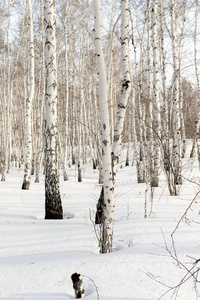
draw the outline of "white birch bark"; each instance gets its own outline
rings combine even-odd
[[[78,133],[77,140],[77,146],[78,148],[77,155],[78,175],[78,182],[82,182],[82,167],[83,149],[83,137],[82,122],[82,118],[83,112],[82,114],[83,106],[83,93],[82,82],[82,78],[80,78],[80,90],[79,99],[80,99],[78,104],[77,107],[78,108],[76,114],[77,112],[77,135]]]
[[[173,185],[174,183],[175,192],[174,190],[175,195],[179,195],[179,190],[178,186],[176,188],[176,185],[180,184],[181,174],[181,143],[180,128],[179,95],[179,71],[177,45],[176,19],[176,14],[175,1],[171,0],[171,23],[172,43],[173,59],[174,79],[173,100],[172,124],[173,128],[173,172],[174,180]]]
[[[45,219],[63,219],[63,213],[61,200],[60,193],[59,181],[58,166],[58,127],[57,104],[58,101],[57,96],[57,75],[56,52],[56,26],[55,19],[54,0],[44,0],[44,14],[45,36],[45,57],[46,79],[45,111]]]
[[[196,5],[195,22],[195,31],[194,42],[195,60],[195,71],[197,83],[197,90],[198,102],[198,106],[197,117],[195,121],[196,125],[196,132],[195,132],[197,143],[197,148],[199,167],[199,171],[200,169],[200,141],[199,137],[200,125],[200,79],[198,66],[197,53],[197,35],[198,23],[199,9],[199,5],[198,0],[196,0]]]
[[[101,162],[101,158],[99,154],[100,145],[100,141],[99,124],[100,124],[99,120],[99,116],[97,102],[98,102],[97,98],[96,85],[96,83],[93,88],[93,99],[92,112],[92,116],[94,116],[94,118],[92,118],[93,130],[93,131],[95,138],[95,147],[96,151],[95,156],[95,162],[96,168],[98,164],[99,166],[99,173],[100,171],[99,178],[100,178],[99,183],[100,183],[104,182],[100,179],[102,178],[101,173],[101,168],[100,166]],[[96,120],[96,122],[93,122],[93,120]]]
[[[41,101],[40,102],[38,98],[38,112],[37,133],[37,150],[36,163],[35,182],[39,183],[39,178],[41,166],[41,164],[43,157],[44,145],[42,135],[43,137],[43,123],[44,105],[43,105],[45,97],[45,49],[44,28],[44,5],[43,0],[41,0],[40,5],[41,16],[41,21],[42,41],[42,49],[41,70],[40,75],[41,73],[41,92],[39,96],[41,97]]]
[[[152,173],[153,173],[154,159],[153,151],[154,147],[154,142],[153,121],[153,102],[152,104],[153,98],[152,96],[153,92],[153,79],[152,74],[153,70],[152,70],[151,49],[152,49],[151,45],[152,37],[151,32],[152,34],[151,27],[151,5],[150,0],[148,0],[147,5],[147,54],[148,74],[148,86],[147,84],[148,90],[148,97],[149,101],[148,112],[148,117],[149,137],[149,166],[148,175],[146,176],[147,190],[148,190],[150,186]]]
[[[4,83],[6,86],[6,90],[4,87],[4,99],[5,109],[6,117],[5,115],[6,122],[5,120],[4,147],[4,161],[2,173],[1,181],[5,181],[7,173],[8,173],[10,160],[10,146],[11,148],[10,141],[10,136],[11,134],[10,129],[11,131],[10,124],[10,109],[11,101],[10,92],[11,94],[10,85],[10,66],[10,39],[9,41],[10,35],[10,0],[8,0],[8,18],[7,39],[7,67],[4,60],[4,67],[7,68],[7,84],[5,81]],[[6,50],[4,46],[4,55],[6,54]],[[5,72],[4,70],[4,74],[5,76]]]
[[[132,116],[132,128],[133,144],[134,154],[134,158],[136,162],[137,174],[137,179],[138,183],[143,183],[144,181],[143,175],[144,175],[142,163],[141,164],[140,158],[138,146],[138,142],[136,128],[136,109],[135,96],[136,98],[135,88],[136,87],[132,86],[131,98],[132,112],[131,110]]]
[[[65,104],[65,120],[64,131],[65,129],[64,138],[64,150],[63,169],[63,175],[64,181],[67,181],[68,180],[67,169],[67,160],[68,140],[68,118],[69,94],[69,73],[68,52],[68,33],[67,26],[68,14],[68,10],[69,6],[68,5],[68,1],[66,1],[65,12],[64,26],[65,46]]]
[[[142,162],[140,160],[140,156],[139,154],[140,150],[138,145],[140,145],[138,142],[138,138],[136,130],[137,126],[136,121],[137,120],[136,113],[136,93],[138,89],[138,80],[139,82],[138,76],[138,72],[137,53],[137,49],[136,44],[134,40],[134,34],[133,21],[131,17],[131,23],[132,29],[131,27],[132,35],[132,43],[134,51],[135,67],[135,75],[136,79],[135,80],[135,84],[133,84],[133,79],[130,73],[131,89],[131,96],[130,94],[131,100],[132,109],[131,112],[132,122],[131,126],[132,128],[133,144],[134,154],[134,158],[136,162],[137,174],[137,179],[138,183],[143,183],[144,181],[143,175],[144,175]]]
[[[114,131],[112,150],[111,157],[112,155],[113,181],[116,175],[117,165],[119,161],[121,150],[121,140],[124,123],[125,114],[128,100],[131,90],[130,72],[129,65],[130,67],[129,48],[129,41],[130,33],[129,22],[130,18],[129,9],[129,0],[122,0],[121,3],[121,39],[120,37],[121,43],[121,53],[122,75],[122,84],[121,89],[120,100],[118,104],[118,108],[116,116],[116,121]]]
[[[151,183],[152,187],[157,187],[159,183],[160,163],[160,158],[161,154],[160,149],[160,142],[159,140],[161,136],[161,126],[160,109],[159,88],[159,65],[158,44],[158,36],[157,32],[158,28],[157,22],[158,24],[158,0],[154,0],[153,2],[152,13],[152,35],[153,57],[153,116],[154,138],[154,163],[153,170],[151,178]]]
[[[105,65],[103,52],[102,37],[102,22],[101,5],[100,0],[94,0],[94,23],[95,27],[94,31],[95,53],[97,63],[97,67],[99,80],[99,93],[100,107],[101,129],[101,142],[102,158],[103,178],[104,198],[103,221],[103,227],[101,239],[100,244],[100,253],[107,253],[112,251],[113,230],[114,218],[114,189],[112,177],[111,159],[110,146],[110,132],[109,115],[108,106],[107,83]]]
[[[160,42],[161,60],[161,72],[162,80],[163,110],[163,130],[161,139],[162,139],[163,152],[164,160],[164,167],[167,173],[169,171],[170,167],[170,155],[169,134],[169,111],[167,95],[167,85],[166,64],[166,51],[164,47],[165,38],[164,29],[165,12],[165,8],[163,7],[163,3],[164,2],[160,1],[160,32],[161,38]]]
[[[195,119],[195,134],[194,138],[193,145],[190,157],[194,157],[195,151],[196,153],[196,147],[198,152],[199,168],[200,170],[200,148],[199,139],[200,121],[200,78],[198,65],[197,44],[198,25],[199,9],[199,2],[200,1],[196,0],[195,19],[194,39],[194,59],[195,73],[197,85],[197,98],[198,108],[197,115]]]
[[[97,167],[97,160],[96,149],[97,149],[95,132],[94,127],[93,116],[92,111],[93,111],[92,106],[93,106],[92,101],[96,101],[94,100],[96,99],[92,100],[92,89],[93,89],[91,77],[90,76],[88,91],[89,110],[88,112],[89,126],[89,128],[86,124],[86,134],[88,137],[89,144],[91,156],[92,163],[93,165],[93,169],[96,169]],[[84,102],[84,111],[86,111],[85,104]],[[94,118],[95,121],[96,119],[96,123],[99,122],[97,121],[99,120]],[[90,128],[90,131],[89,129]]]
[[[138,116],[139,130],[138,128],[139,136],[139,148],[138,148],[141,171],[141,173],[140,182],[138,177],[138,181],[140,183],[144,183],[146,179],[146,174],[145,174],[147,170],[145,167],[146,163],[145,158],[145,144],[146,138],[144,133],[145,129],[146,125],[145,127],[144,114],[145,114],[144,105],[142,102],[143,92],[143,74],[144,70],[143,65],[144,64],[143,53],[144,31],[144,29],[141,37],[140,52],[140,61],[139,66],[140,66],[138,82]]]
[[[108,59],[107,73],[108,83],[108,92],[110,104],[110,120],[111,140],[111,144],[113,140],[114,118],[114,110],[113,91],[113,54],[114,36],[116,28],[116,27],[120,19],[120,14],[118,17],[114,25],[113,26],[114,13],[116,9],[116,3],[114,0],[112,8],[112,12],[110,22],[109,29],[110,35],[109,33],[110,38],[109,40]]]
[[[1,133],[0,160],[0,172],[2,173],[2,177],[1,180],[4,181],[6,180],[6,174],[7,166],[5,165],[6,161],[6,153],[5,153],[7,149],[6,140],[6,122],[5,118],[6,114],[6,42],[5,44],[6,36],[6,22],[3,22],[3,24],[1,24],[2,28],[2,40],[4,41],[2,58],[2,62],[1,69],[2,67],[1,76],[1,91],[0,106],[1,120],[0,124],[1,128],[0,127]],[[3,3],[2,10],[5,11],[5,0]]]
[[[179,72],[179,103],[180,121],[181,141],[181,157],[184,158],[186,153],[186,149],[187,143],[185,129],[185,125],[183,113],[183,101],[182,80],[181,72],[182,70],[182,56],[183,44],[185,28],[186,16],[186,4],[187,0],[184,0],[181,6],[182,6],[182,10],[183,10],[181,18],[182,20],[180,36],[179,41],[178,60],[179,66],[178,64]]]
[[[30,185],[31,177],[31,171],[32,149],[32,120],[31,116],[32,112],[32,105],[34,94],[35,85],[34,64],[34,50],[33,29],[33,22],[32,9],[32,5],[31,0],[27,0],[28,1],[28,5],[29,27],[29,46],[30,68],[30,75],[29,82],[30,82],[28,98],[26,100],[26,134],[25,153],[25,157],[24,174],[24,178],[22,186],[22,189],[28,190]]]

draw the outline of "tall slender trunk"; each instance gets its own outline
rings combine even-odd
[[[4,163],[2,173],[1,181],[5,181],[7,173],[8,173],[10,160],[10,146],[11,148],[10,141],[10,136],[11,134],[10,129],[11,131],[10,124],[10,109],[11,101],[10,92],[11,94],[10,85],[11,80],[10,69],[10,39],[9,41],[10,35],[10,0],[8,0],[8,18],[7,39],[7,63],[5,56],[6,52],[6,48],[4,46],[4,66],[5,70],[7,67],[7,77],[6,82],[7,80],[6,89],[4,86],[4,94],[5,114],[5,122],[4,143]],[[6,75],[4,70],[4,81],[5,79],[5,75]],[[4,25],[4,29],[5,31],[5,27]]]
[[[56,44],[56,25],[55,21],[54,0],[44,0],[44,13],[45,35],[45,56],[46,78],[45,112],[45,219],[63,219],[63,212],[61,199],[60,194],[59,180],[58,165],[58,147],[59,143],[58,138],[58,126],[57,105],[58,101],[57,96],[57,77]]]
[[[195,134],[194,138],[193,145],[190,157],[193,157],[196,150],[196,147],[198,152],[199,170],[200,168],[200,146],[199,139],[200,121],[200,78],[198,66],[197,45],[198,24],[199,10],[199,2],[200,1],[196,0],[195,20],[194,42],[194,59],[195,71],[197,86],[197,98],[198,108],[197,115],[195,119]]]
[[[181,141],[181,158],[184,158],[186,153],[186,149],[187,143],[185,129],[185,125],[183,113],[183,99],[182,80],[181,72],[182,70],[182,55],[184,36],[185,31],[186,13],[186,4],[187,0],[183,0],[182,7],[183,12],[181,18],[182,20],[180,36],[179,41],[178,60],[179,76],[179,105],[180,121]]]
[[[138,89],[138,83],[139,81],[137,73],[138,73],[137,52],[136,44],[134,40],[134,33],[133,22],[132,17],[131,17],[132,43],[133,48],[134,52],[135,66],[135,83],[137,84],[133,84],[133,81],[132,74],[130,74],[131,82],[131,95],[130,93],[132,110],[131,109],[132,127],[133,144],[134,154],[134,158],[136,162],[137,174],[137,179],[138,183],[144,183],[144,176],[143,178],[144,172],[143,165],[141,160],[140,159],[140,143],[139,143],[138,142],[137,129],[136,131],[137,126],[136,121],[137,120],[136,115],[136,92]],[[139,145],[139,147],[138,148],[138,143]]]
[[[95,27],[94,32],[95,54],[97,63],[98,74],[99,80],[99,93],[100,107],[101,129],[101,147],[102,157],[103,179],[104,198],[103,213],[103,220],[102,227],[103,225],[102,235],[100,238],[100,253],[107,253],[112,251],[113,230],[114,220],[114,187],[112,177],[111,159],[110,146],[110,132],[109,115],[108,106],[107,83],[105,65],[103,52],[102,37],[102,24],[101,5],[100,0],[94,0],[94,23]]]
[[[158,17],[158,0],[154,0],[153,2],[152,13],[152,34],[153,56],[153,118],[154,140],[154,161],[153,170],[151,178],[151,186],[153,187],[157,187],[159,183],[160,163],[160,158],[161,154],[160,149],[161,125],[160,110],[159,87],[159,66],[158,45],[158,36],[157,32],[158,28],[157,29]]]
[[[166,51],[164,47],[164,36],[165,38],[164,31],[165,7],[164,9],[163,4],[163,3],[164,2],[160,1],[160,30],[161,38],[160,42],[161,58],[161,68],[162,84],[163,112],[163,116],[162,120],[163,128],[161,140],[163,149],[164,167],[165,171],[169,173],[170,167],[170,153],[169,134],[169,120],[168,115],[169,117],[169,111],[167,95],[167,85],[166,64]]]
[[[64,130],[64,150],[63,169],[63,175],[64,181],[67,181],[68,179],[67,168],[67,160],[68,154],[67,156],[68,146],[68,137],[69,139],[68,132],[68,118],[69,110],[68,112],[69,102],[69,71],[68,52],[68,28],[67,30],[68,23],[67,25],[68,17],[68,11],[69,7],[68,0],[67,0],[65,6],[65,11],[64,28],[65,48],[65,95],[64,108],[65,114],[64,121],[65,119]]]
[[[24,174],[24,178],[22,186],[22,189],[29,190],[31,178],[31,174],[32,146],[32,115],[31,117],[32,111],[32,105],[34,94],[35,85],[34,62],[34,50],[33,29],[33,22],[32,9],[32,5],[31,0],[28,0],[29,30],[29,46],[30,68],[30,75],[29,79],[30,83],[28,98],[26,100],[26,143],[25,148],[26,146],[25,159]]]
[[[42,51],[41,56],[42,54],[41,63],[41,73],[40,71],[41,77],[41,92],[37,98],[41,97],[41,101],[39,98],[38,101],[38,114],[37,119],[38,117],[37,128],[37,146],[36,165],[35,178],[35,182],[39,182],[39,177],[40,173],[41,163],[43,156],[44,145],[43,144],[43,137],[42,139],[43,133],[43,122],[44,104],[43,106],[45,95],[45,63],[44,65],[45,59],[45,50],[44,29],[44,5],[43,0],[41,0],[40,6],[41,16],[40,15],[41,21],[42,41]]]
[[[175,195],[179,195],[179,190],[178,186],[181,182],[181,146],[180,125],[180,117],[179,96],[179,73],[178,56],[177,47],[176,16],[176,12],[175,1],[171,0],[171,22],[172,40],[173,62],[174,79],[173,96],[173,110],[172,115],[173,137],[173,173],[174,179]]]
[[[121,150],[121,144],[122,134],[124,123],[125,114],[128,100],[131,92],[131,82],[130,69],[129,46],[130,31],[129,24],[130,19],[129,4],[129,0],[121,0],[121,39],[120,37],[121,44],[121,53],[122,75],[122,84],[121,89],[120,100],[118,104],[118,108],[116,116],[116,121],[114,131],[112,150],[111,157],[112,155],[112,159],[113,181],[116,175],[117,165],[119,161]]]

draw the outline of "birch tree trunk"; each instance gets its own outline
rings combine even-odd
[[[114,187],[112,177],[111,155],[110,150],[110,132],[109,115],[108,106],[107,83],[105,65],[103,53],[102,36],[102,24],[101,5],[100,0],[94,0],[94,23],[95,27],[94,32],[95,54],[97,63],[97,67],[99,80],[99,92],[100,108],[101,130],[101,145],[102,157],[103,179],[104,198],[103,213],[103,224],[102,235],[100,238],[100,253],[108,253],[112,251],[113,230],[114,220]]]
[[[175,196],[179,194],[178,184],[179,185],[181,181],[181,143],[180,128],[179,95],[179,69],[177,51],[177,41],[176,22],[176,18],[175,1],[171,0],[171,20],[172,40],[173,62],[174,76],[174,80],[173,101],[172,124],[173,126],[173,168],[174,184],[175,192],[174,190]]]
[[[184,0],[181,6],[182,6],[182,10],[183,10],[181,18],[182,20],[182,24],[179,40],[178,60],[179,78],[179,84],[178,82],[179,88],[179,104],[180,122],[181,142],[181,158],[185,158],[187,142],[186,137],[185,129],[185,125],[183,113],[183,101],[184,101],[183,97],[182,82],[182,78],[181,74],[182,70],[182,56],[183,44],[185,28],[186,16],[186,4],[187,0]]]
[[[158,27],[157,29],[158,17],[158,0],[154,0],[153,2],[152,13],[152,29],[153,63],[153,118],[154,140],[154,161],[153,172],[151,178],[152,179],[151,184],[152,187],[157,187],[159,183],[160,163],[160,146],[161,128],[160,109],[159,88],[159,66],[158,61],[159,63],[158,48],[158,38],[157,33]]]
[[[114,131],[112,150],[111,157],[112,155],[112,159],[113,181],[116,175],[117,165],[119,161],[121,150],[121,142],[122,132],[124,124],[124,121],[127,104],[131,91],[130,65],[129,50],[129,41],[130,33],[129,22],[130,18],[129,7],[129,0],[122,0],[121,3],[121,53],[122,75],[122,84],[121,89],[120,100],[118,104],[118,108],[116,116],[116,121]]]
[[[197,147],[198,152],[199,168],[200,170],[200,148],[199,139],[200,121],[200,80],[198,64],[197,47],[198,22],[199,10],[199,5],[198,0],[196,0],[195,20],[194,42],[194,58],[195,72],[197,84],[197,95],[198,107],[197,116],[195,119],[195,133],[192,150],[190,156],[191,157],[193,157]]]
[[[169,108],[167,96],[167,85],[166,64],[166,51],[164,47],[164,36],[165,38],[164,31],[165,10],[164,6],[163,8],[163,3],[164,2],[160,1],[160,31],[161,39],[160,44],[161,56],[161,68],[162,84],[163,104],[163,129],[162,142],[164,161],[164,167],[166,172],[169,172],[170,168],[170,153],[169,134]]]
[[[44,5],[43,0],[41,0],[40,5],[41,17],[40,15],[41,21],[42,41],[42,52],[41,57],[42,55],[41,62],[41,73],[40,71],[41,77],[41,92],[37,98],[41,97],[41,101],[40,102],[38,98],[38,111],[37,132],[37,141],[38,145],[37,146],[36,167],[35,178],[35,182],[39,182],[40,169],[43,156],[44,147],[43,138],[43,126],[44,104],[43,106],[45,95],[45,54],[44,56],[45,49],[44,28]]]
[[[64,25],[65,46],[65,103],[64,101],[65,107],[65,120],[64,131],[65,129],[64,138],[64,150],[63,169],[63,175],[64,181],[68,181],[67,168],[67,160],[68,140],[68,114],[69,92],[69,78],[68,80],[69,75],[68,54],[68,33],[67,29],[68,11],[68,1],[66,1]]]
[[[136,129],[137,128],[136,119],[137,121],[136,106],[136,96],[137,92],[139,89],[138,84],[139,86],[138,72],[137,53],[137,49],[136,44],[134,40],[134,34],[133,21],[131,16],[131,23],[132,29],[131,27],[132,35],[132,44],[134,53],[135,65],[135,78],[136,76],[135,83],[137,84],[133,84],[133,81],[132,74],[130,74],[131,82],[131,92],[130,96],[132,109],[131,111],[132,125],[131,123],[132,130],[131,128],[133,140],[134,158],[136,162],[137,174],[137,182],[140,183],[144,183],[144,176],[143,178],[144,173],[143,164],[141,160],[140,162],[140,144],[138,141],[138,137]]]
[[[22,186],[22,189],[29,190],[31,178],[32,150],[32,120],[31,116],[32,112],[32,105],[34,94],[35,85],[34,64],[34,50],[33,29],[33,22],[32,9],[32,5],[31,0],[26,0],[28,1],[29,29],[29,42],[30,72],[30,76],[29,80],[30,84],[28,97],[26,100],[26,132],[25,157],[24,174],[24,178]]]
[[[10,7],[11,5],[10,0],[8,0],[8,18],[7,39],[7,45],[4,47],[4,66],[5,70],[7,68],[7,80],[6,78],[6,73],[4,70],[4,79],[6,79],[4,83],[5,85],[3,94],[4,98],[5,112],[5,130],[4,137],[5,135],[4,142],[4,161],[1,181],[5,181],[6,180],[6,176],[9,170],[10,159],[11,153],[11,146],[10,142],[11,134],[10,122],[11,102],[11,77],[10,50]],[[7,62],[6,59],[6,47],[7,46]],[[4,26],[4,33],[6,32],[5,25]],[[5,7],[5,1],[4,3],[4,9]],[[6,64],[5,63],[7,63],[7,67]]]
[[[58,101],[57,96],[57,76],[56,53],[56,25],[55,21],[54,0],[44,0],[44,14],[45,36],[45,57],[46,79],[45,111],[45,219],[63,219],[63,212],[60,194],[59,180],[58,167],[58,127],[57,104]]]

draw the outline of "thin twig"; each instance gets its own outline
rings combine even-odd
[[[183,219],[184,218],[185,218],[188,212],[191,208],[193,204],[196,200],[197,196],[198,197],[200,193],[200,190],[195,196],[188,207],[187,208],[182,216],[178,222],[176,226],[171,235],[172,239],[174,235],[178,228],[180,224]]]
[[[93,280],[89,277],[85,275],[82,275],[82,277],[88,278],[93,284],[96,290],[97,298],[97,300],[101,299],[99,297],[98,288]]]

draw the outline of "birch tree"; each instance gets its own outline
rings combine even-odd
[[[135,73],[135,84],[133,84],[133,80],[132,75],[131,73],[131,95],[130,95],[132,110],[131,109],[132,126],[131,130],[132,132],[133,141],[134,157],[136,162],[137,174],[137,182],[139,183],[143,183],[144,181],[144,173],[143,162],[141,161],[140,152],[140,143],[138,142],[139,138],[138,139],[136,127],[137,127],[136,101],[136,94],[139,87],[138,88],[139,83],[138,72],[137,51],[136,42],[135,44],[134,35],[134,33],[133,20],[131,15],[131,23],[132,29],[131,27],[132,32],[131,34],[132,44],[134,53],[135,67],[134,65]]]
[[[68,0],[67,0],[65,6],[64,28],[65,48],[65,124],[64,143],[64,150],[63,169],[63,175],[64,181],[67,181],[68,180],[67,169],[67,160],[68,140],[68,114],[69,92],[69,72],[68,53],[68,34],[67,27],[68,15],[69,5]]]
[[[102,22],[101,5],[100,0],[93,0],[94,8],[94,32],[95,54],[97,63],[97,67],[99,82],[99,93],[100,109],[101,131],[101,148],[102,158],[103,180],[104,199],[103,208],[103,227],[102,234],[100,238],[100,253],[107,253],[112,251],[113,230],[114,218],[114,188],[113,184],[112,175],[110,146],[110,127],[109,120],[108,101],[109,103],[107,92],[107,80],[103,50],[102,39]]]
[[[157,187],[159,183],[160,161],[160,142],[159,140],[161,136],[161,127],[160,110],[159,89],[159,65],[158,44],[158,38],[157,34],[158,26],[158,0],[154,0],[153,2],[152,13],[152,35],[153,57],[153,122],[154,134],[154,146],[153,150],[154,152],[154,163],[152,175],[152,181],[151,183],[152,187]]]
[[[164,29],[165,11],[165,7],[163,7],[163,3],[164,2],[160,1],[160,44],[161,66],[162,86],[162,90],[163,110],[163,118],[162,122],[163,128],[163,134],[162,143],[163,149],[164,163],[164,167],[167,173],[169,171],[170,167],[170,154],[169,135],[169,119],[168,117],[169,113],[169,108],[167,94],[167,84],[166,63],[166,51],[164,45],[165,40]]]
[[[45,92],[45,49],[44,28],[44,5],[43,0],[40,1],[40,5],[41,17],[40,15],[41,20],[42,44],[41,62],[40,81],[42,82],[39,82],[41,88],[41,92],[39,94],[38,92],[38,97],[37,118],[36,125],[37,131],[37,144],[36,163],[35,182],[39,182],[40,169],[41,163],[43,156],[44,145],[43,144],[43,123],[44,107],[43,102],[44,104]]]
[[[5,121],[5,126],[2,121],[2,126],[1,128],[4,133],[4,147],[3,151],[4,153],[3,158],[4,162],[3,165],[1,181],[5,181],[6,179],[6,175],[8,171],[9,167],[10,155],[10,101],[11,103],[10,94],[10,47],[9,43],[10,29],[10,0],[8,2],[8,18],[7,39],[7,43],[8,44],[3,46],[3,68],[4,68],[2,76],[3,78],[3,100],[4,108],[3,108],[5,115],[4,117]],[[6,35],[5,20],[3,23],[3,36],[5,37]],[[7,85],[6,82],[6,63],[7,65]],[[5,8],[5,1],[3,4],[3,11]],[[6,47],[7,46],[7,62],[6,59]]]
[[[129,0],[121,0],[121,35],[120,39],[121,43],[121,55],[122,77],[122,81],[120,99],[116,116],[116,121],[114,130],[112,150],[112,161],[113,179],[115,178],[117,165],[119,161],[121,150],[121,141],[125,115],[128,99],[130,95],[131,91],[130,63],[129,46],[130,31],[129,24],[130,17],[129,6]]]
[[[58,164],[58,128],[57,105],[58,100],[57,97],[57,72],[56,49],[56,29],[54,4],[54,0],[44,0],[44,15],[45,37],[45,57],[46,79],[45,109],[45,219],[63,219],[63,212],[61,200],[59,183]]]
[[[24,178],[22,186],[22,189],[29,190],[31,178],[31,170],[32,150],[32,129],[31,131],[32,124],[32,120],[31,116],[32,112],[32,105],[34,94],[35,84],[34,63],[34,50],[33,29],[33,22],[32,9],[32,5],[31,0],[28,0],[28,4],[29,26],[29,51],[30,71],[30,75],[29,82],[30,82],[28,98],[26,100],[26,130],[25,157],[24,174]]]
[[[177,22],[175,1],[171,0],[171,31],[172,41],[173,63],[174,80],[173,97],[173,110],[172,115],[173,137],[173,170],[175,195],[179,194],[178,184],[179,185],[181,181],[181,144],[180,127],[179,96],[179,67],[178,63],[177,40]]]
[[[200,148],[199,139],[200,121],[200,79],[198,63],[197,47],[197,43],[198,25],[199,9],[199,5],[198,0],[196,0],[195,19],[194,39],[194,61],[195,71],[197,86],[197,91],[198,107],[197,116],[195,119],[195,135],[193,143],[193,145],[190,157],[193,157],[196,150],[196,147],[198,151],[199,169],[200,167]]]

